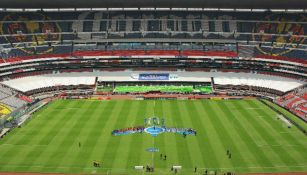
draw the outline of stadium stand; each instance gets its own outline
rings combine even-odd
[[[15,96],[13,96],[15,95],[11,96],[1,100],[1,102],[11,107],[15,108],[19,108],[25,105],[26,104],[27,104],[25,101],[21,100]]]
[[[298,116],[305,121],[307,121],[307,89],[306,87],[304,88],[298,88],[295,90],[281,97],[276,99],[276,103],[283,107],[284,107],[294,113]]]
[[[16,91],[9,87],[2,84],[0,86],[0,97],[1,95],[0,104],[9,109],[16,109],[21,107],[28,103],[26,102],[28,101],[24,100],[26,97],[27,96],[22,97],[23,99],[18,98],[24,95],[21,95],[16,92]]]
[[[1,13],[0,16],[3,20],[1,26],[3,35],[0,40],[2,46],[6,51],[2,52],[2,58],[19,57],[33,55],[70,53],[73,50],[70,45],[72,41],[79,43],[84,43],[88,41],[101,42],[104,40],[121,39],[120,43],[116,43],[116,48],[121,50],[141,48],[144,43],[138,43],[136,39],[148,39],[166,43],[172,39],[205,39],[216,42],[233,44],[233,46],[216,46],[210,48],[210,44],[192,48],[195,49],[214,51],[219,47],[219,51],[224,51],[235,50],[242,56],[247,57],[268,57],[280,59],[284,58],[293,59],[304,60],[306,45],[304,34],[307,30],[304,23],[306,19],[303,14],[296,13],[292,14],[264,13],[240,12],[235,13],[229,12],[187,12],[179,11],[157,12],[144,12],[128,11],[124,12],[110,11],[108,12],[69,12],[55,13],[51,12],[21,13]],[[246,49],[242,44],[247,45],[253,43],[252,48]],[[97,50],[105,50],[106,44],[101,45]],[[236,41],[241,46],[236,50]],[[131,41],[136,44],[122,43],[127,42]],[[28,42],[27,47],[24,47],[24,42]],[[83,49],[89,47],[78,45]],[[150,45],[145,48],[150,50]],[[192,49],[182,47],[180,49]],[[23,49],[14,49],[23,47]],[[21,23],[19,19],[23,20]]]
[[[11,113],[11,108],[4,104],[0,104],[0,118],[3,116],[7,115]]]

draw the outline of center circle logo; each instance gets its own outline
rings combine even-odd
[[[151,134],[153,136],[157,136],[159,134],[164,132],[164,128],[159,127],[155,126],[151,126],[153,127],[144,128],[146,129],[144,131],[149,134]]]

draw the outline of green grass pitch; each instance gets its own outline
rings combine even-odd
[[[0,141],[0,172],[47,172],[103,174],[143,174],[132,168],[136,165],[154,165],[156,174],[171,174],[170,169],[172,165],[181,165],[183,169],[178,174],[192,175],[196,165],[200,175],[205,169],[216,170],[220,173],[230,171],[238,173],[261,172],[307,172],[307,137],[295,127],[288,129],[282,121],[277,119],[277,114],[257,100],[177,100],[150,100],[146,101],[118,100],[105,101],[77,100],[58,100],[50,104],[39,111],[21,128],[16,129]],[[187,136],[187,138],[171,133],[164,133],[154,137],[146,133],[121,136],[111,136],[111,130],[132,126],[143,125],[145,117],[153,116],[164,117],[166,125],[177,127],[192,128],[197,130],[197,136]],[[96,168],[92,166],[93,159],[102,162],[102,167]],[[145,150],[151,147],[159,148],[159,153],[150,153]],[[232,153],[231,160],[225,155],[228,148]],[[160,153],[167,155],[167,160],[160,160]],[[77,145],[81,141],[81,148]]]

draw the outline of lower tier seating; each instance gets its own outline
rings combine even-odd
[[[286,108],[294,113],[307,122],[307,87],[303,88],[300,88],[285,95],[277,99],[276,98],[276,103]]]

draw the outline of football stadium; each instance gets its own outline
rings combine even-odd
[[[96,0],[0,0],[0,175],[194,175],[307,175],[307,0]]]

